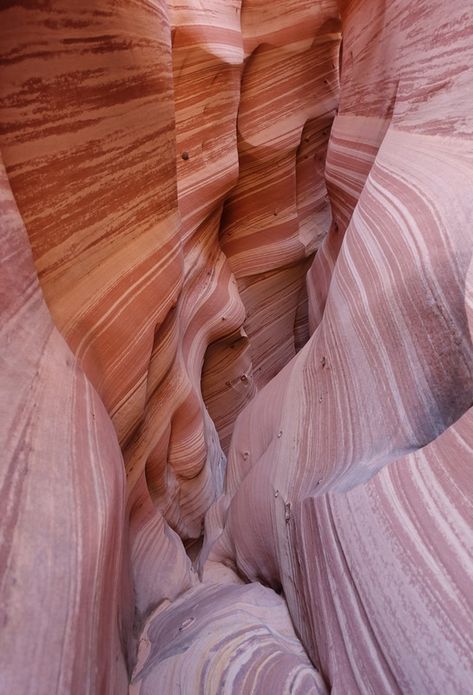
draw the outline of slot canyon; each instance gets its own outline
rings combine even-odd
[[[469,0],[0,0],[0,228],[1,232],[0,415],[0,692],[10,695],[469,695],[473,688],[473,7]]]

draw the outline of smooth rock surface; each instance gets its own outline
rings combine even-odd
[[[100,0],[13,0],[0,5],[0,221],[2,269],[0,280],[1,441],[0,690],[13,693],[207,693],[463,694],[471,691],[473,667],[473,512],[470,468],[473,457],[473,115],[473,15],[469,1],[349,0]]]
[[[13,693],[89,692],[126,693],[127,675],[124,659],[126,615],[122,607],[126,604],[125,481],[123,461],[114,429],[98,395],[51,320],[39,286],[24,225],[18,211],[2,164],[0,171],[0,216],[2,267],[0,295],[2,305],[0,430],[2,445],[0,484],[2,505],[0,639],[0,690]]]

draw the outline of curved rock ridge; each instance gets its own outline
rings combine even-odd
[[[140,607],[161,600],[161,590],[149,591],[162,547],[175,546],[185,566],[182,544],[163,523],[163,517],[184,539],[200,536],[204,513],[222,488],[225,461],[214,426],[203,404],[200,387],[202,363],[208,344],[241,331],[245,313],[228,266],[217,242],[223,197],[238,178],[235,124],[242,54],[238,3],[218,4],[201,11],[199,3],[184,7],[160,2],[131,4],[91,0],[80,4],[59,0],[49,3],[11,3],[2,8],[1,47],[3,57],[0,90],[1,148],[12,189],[27,229],[40,282],[52,316],[103,401],[118,434],[128,473],[128,502],[135,583]],[[189,87],[197,83],[198,87],[188,100]],[[185,146],[187,161],[180,157]]]
[[[305,634],[304,643],[314,661],[319,662],[333,692],[441,692],[464,693],[471,688],[473,630],[471,620],[473,609],[471,589],[473,551],[471,541],[473,520],[472,489],[470,470],[473,439],[473,412],[470,408],[463,418],[431,444],[385,468],[369,482],[346,493],[304,498],[295,521],[294,544],[303,549],[307,529],[313,529],[315,542],[309,552],[301,552],[297,586],[302,587],[302,604],[307,610],[301,621]]]
[[[250,342],[244,324],[247,312],[220,243],[220,218],[225,198],[238,181],[237,114],[244,57],[244,41],[254,28],[253,8],[245,8],[245,34],[241,31],[240,2],[189,3],[138,3],[56,0],[49,2],[11,2],[1,8],[0,145],[9,183],[27,231],[42,291],[54,321],[108,411],[122,449],[128,480],[126,511],[128,544],[123,549],[125,579],[130,563],[135,597],[135,631],[152,608],[192,587],[198,579],[180,541],[200,537],[204,513],[222,490],[225,460],[214,423],[206,412],[201,393],[201,373],[205,359],[203,390],[225,447],[236,415],[255,393]],[[273,28],[272,43],[284,64],[284,45],[291,45],[287,64],[298,85],[291,111],[300,120],[298,138],[308,117],[307,138],[316,129],[315,140],[296,156],[297,141],[291,144],[292,169],[301,168],[292,210],[307,225],[292,265],[279,272],[278,263],[259,281],[272,312],[271,294],[282,281],[291,294],[284,301],[286,342],[306,340],[302,283],[307,259],[323,229],[310,232],[308,220],[318,202],[323,181],[320,167],[314,189],[307,153],[318,147],[320,124],[312,118],[319,96],[300,92],[305,57],[324,54],[314,44],[337,41],[319,31],[327,12],[306,7],[291,9],[291,21]],[[124,579],[124,631],[130,633],[130,595]],[[49,441],[51,462],[60,455],[59,442]],[[305,46],[296,46],[294,38],[303,23]],[[261,290],[247,292],[248,301],[257,301]],[[289,131],[286,125],[276,135],[282,142]],[[302,106],[308,111],[302,122],[296,112]],[[280,118],[282,100],[271,118]],[[293,222],[283,234],[296,234]],[[119,688],[112,680],[100,688]],[[290,358],[293,347],[277,360]],[[326,201],[320,217],[327,219]],[[37,659],[49,658],[47,648]],[[322,135],[322,154],[328,137]]]
[[[0,6],[0,96],[1,362],[2,521],[0,690],[18,693],[262,693],[466,693],[471,689],[473,626],[473,508],[469,470],[473,449],[472,103],[473,19],[469,3],[339,0],[83,0],[13,0]]]
[[[471,688],[473,619],[470,590],[472,574],[471,511],[466,469],[471,458],[471,421],[473,355],[470,304],[464,293],[473,245],[468,222],[472,214],[473,152],[468,134],[472,123],[465,83],[465,53],[472,55],[473,22],[466,3],[456,3],[454,10],[436,2],[417,8],[402,2],[370,4],[349,1],[342,6],[343,56],[340,103],[327,154],[327,182],[333,210],[333,226],[315,259],[309,278],[312,337],[298,355],[259,393],[237,420],[230,449],[225,494],[208,514],[204,558],[228,563],[249,581],[259,580],[284,593],[298,635],[333,692],[466,692]],[[432,60],[442,60],[447,79],[433,83]],[[434,129],[432,98],[436,106],[436,122],[446,124]]]
[[[299,323],[299,333],[303,333],[305,305],[304,279],[308,262],[328,229],[329,213],[323,174],[323,165],[330,127],[337,106],[339,30],[336,5],[334,1],[290,3],[283,13],[275,3],[247,0],[242,6],[242,33],[245,55],[238,120],[238,140],[240,167],[238,183],[226,200],[221,231],[222,247],[236,276],[246,311],[245,329],[249,337],[255,385],[261,388],[293,357],[298,347],[294,324]]]
[[[142,634],[136,674],[132,680],[130,693],[174,692],[176,685],[184,692],[199,692],[213,694],[269,692],[320,695],[327,692],[323,679],[313,667],[294,632],[286,605],[283,599],[271,590],[258,584],[209,583],[196,587],[152,617]]]
[[[122,562],[125,549],[125,480],[122,456],[112,424],[100,399],[52,321],[40,289],[25,228],[9,186],[4,167],[0,159],[0,215],[2,270],[0,285],[2,320],[0,325],[2,398],[0,402],[1,436],[3,447],[0,486],[2,501],[0,643],[0,682],[3,692],[48,694],[52,692],[126,693],[127,675],[121,633],[127,616],[121,607],[126,600],[127,580]]]
[[[244,324],[240,331],[210,346],[207,352],[202,377],[203,394],[211,416],[217,427],[223,448],[227,452],[236,416],[257,391],[288,362],[308,339],[307,298],[304,279],[311,259],[329,226],[330,211],[326,194],[323,168],[330,127],[337,105],[339,25],[335,2],[293,2],[281,13],[274,3],[246,0],[241,7],[241,35],[244,54],[237,125],[239,162],[238,181],[225,201],[220,231],[220,243],[238,282],[238,289],[245,309]]]

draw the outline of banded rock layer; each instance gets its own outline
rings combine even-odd
[[[2,689],[17,693],[111,693],[130,692],[241,693],[464,693],[470,690],[473,665],[471,457],[473,385],[471,232],[473,163],[471,103],[473,20],[468,0],[447,7],[440,2],[333,0],[118,1],[27,0],[0,5],[0,112],[2,268],[2,504]]]

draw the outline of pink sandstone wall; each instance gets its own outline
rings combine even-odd
[[[468,0],[417,2],[402,0],[182,0],[16,0],[0,4],[0,67],[1,391],[1,568],[0,691],[19,693],[123,693],[170,693],[413,693],[468,693],[473,675],[473,490],[469,475],[473,446],[473,281],[471,220],[473,216],[473,14]]]

